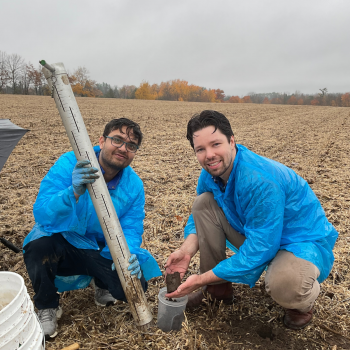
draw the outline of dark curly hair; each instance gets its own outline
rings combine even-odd
[[[110,122],[106,124],[103,135],[107,136],[113,131],[119,129],[120,132],[122,132],[122,128],[126,125],[126,133],[129,137],[129,133],[132,132],[137,139],[138,141],[138,146],[140,146],[143,138],[143,135],[140,128],[139,124],[136,123],[127,118],[117,118],[119,119],[114,119],[110,121]]]
[[[205,110],[198,114],[198,113],[192,116],[188,123],[187,128],[187,137],[193,149],[194,147],[193,138],[193,134],[197,131],[210,126],[214,126],[214,133],[217,129],[227,137],[229,143],[231,136],[234,136],[229,120],[222,113],[212,110]]]

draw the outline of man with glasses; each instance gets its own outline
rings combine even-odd
[[[187,127],[187,137],[202,168],[197,187],[197,197],[194,202],[191,215],[185,228],[185,240],[181,247],[170,255],[166,264],[166,273],[180,272],[181,278],[185,275],[192,257],[200,250],[200,275],[191,275],[175,292],[165,295],[170,298],[188,295],[188,306],[197,306],[202,303],[203,291],[192,292],[202,287],[212,298],[233,304],[233,290],[232,283],[243,283],[253,287],[266,268],[265,285],[267,293],[280,305],[285,308],[284,324],[291,329],[301,329],[311,322],[313,314],[313,305],[320,292],[320,283],[327,278],[332,268],[334,257],[332,252],[338,233],[327,219],[319,201],[306,181],[299,176],[291,169],[279,163],[256,154],[241,145],[236,144],[230,123],[224,115],[218,112],[208,110],[193,116]],[[226,246],[237,253],[226,259]]]
[[[112,267],[112,259],[88,191],[85,186],[94,182],[98,177],[96,168],[91,167],[89,160],[77,161],[73,152],[68,152],[59,158],[42,181],[33,210],[36,223],[32,230],[25,239],[23,246],[25,263],[35,292],[34,300],[46,338],[55,337],[57,333],[57,319],[63,314],[59,304],[59,292],[86,287],[94,277],[95,295],[95,303],[100,306],[113,305],[116,300],[127,301],[117,273]],[[162,274],[155,260],[147,250],[140,248],[142,241],[145,197],[143,183],[130,166],[142,141],[143,136],[138,124],[125,118],[111,120],[105,127],[103,135],[99,140],[99,145],[94,147],[95,153],[131,253],[129,271],[140,279],[144,290],[147,289],[147,280]]]

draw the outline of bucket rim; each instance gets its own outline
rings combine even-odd
[[[8,325],[8,328],[5,328],[0,334],[0,338],[5,334],[11,329],[16,327],[17,325],[21,320],[23,316],[28,314],[29,311],[30,313],[31,308],[30,304],[32,304],[30,299],[28,295],[25,295],[22,301],[21,306],[20,308],[15,309],[13,313],[9,315],[6,319],[2,320],[0,324],[2,327],[8,323],[8,320],[13,316],[14,316],[17,311],[21,311],[20,316],[17,317],[16,320]],[[23,304],[26,304],[24,309]],[[1,344],[1,339],[0,342]]]
[[[166,294],[167,290],[167,287],[164,287],[160,289],[158,296],[158,300],[164,304],[168,306],[177,307],[182,307],[187,304],[188,300],[188,296],[187,295],[183,297],[177,298],[173,298],[177,301],[176,302],[170,301],[165,299],[164,294]]]
[[[16,309],[14,308],[12,309],[14,310],[5,317],[1,317],[0,320],[0,325],[1,325],[6,322],[16,313]],[[26,292],[27,293],[23,293],[22,298],[19,303],[19,304],[23,305],[23,304],[28,298],[26,294],[28,293]],[[5,309],[9,304],[7,306],[1,310],[1,311]],[[0,316],[4,316],[1,314],[0,312]],[[7,309],[5,312],[6,312],[9,310]]]
[[[0,310],[0,316],[9,308],[14,304],[21,293],[25,286],[24,280],[22,276],[16,273],[7,271],[0,271],[0,276],[4,276],[9,275],[14,277],[19,278],[20,282],[20,287],[17,293],[9,304],[7,304],[4,308]]]

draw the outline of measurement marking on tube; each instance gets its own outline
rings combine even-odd
[[[118,263],[120,267],[120,269],[122,273],[124,280],[125,281],[126,281],[126,277],[125,276],[120,262],[118,258],[117,259]]]
[[[107,205],[103,196],[101,192],[101,196],[103,200],[105,207],[106,210],[109,217],[110,217],[110,213],[109,213]]]
[[[96,199],[97,199],[97,195],[94,188],[94,184],[91,184],[91,188],[93,192]],[[86,155],[88,159],[90,162],[90,163],[92,167],[92,163],[90,158],[89,155],[88,151],[86,151]]]
[[[123,251],[119,240],[117,238],[117,242],[119,246],[120,251],[122,254],[124,261],[125,259],[124,251]]]
[[[133,285],[134,289],[135,290],[138,297],[140,300],[140,295],[137,294],[137,289],[134,283],[134,279],[132,278],[131,277],[131,281]]]
[[[71,108],[72,107],[69,107],[71,114],[73,118],[75,124],[78,132],[80,132],[76,121],[75,118],[75,117]]]
[[[79,147],[74,135],[73,131],[71,131],[73,138],[77,148],[80,155],[81,157],[82,155],[80,151]]]
[[[112,239],[111,235],[109,231],[109,227],[108,227],[105,219],[103,216],[103,222],[104,220],[105,227],[110,239],[112,240]]]
[[[90,159],[88,151],[86,151],[86,155],[88,159],[90,162],[91,164],[91,159]],[[92,164],[91,165],[92,167]]]
[[[91,184],[91,188],[93,192],[96,199],[97,199],[97,195],[94,188],[94,184]]]
[[[57,88],[55,84],[54,87],[56,89],[56,93],[57,95],[63,110],[65,113],[65,110],[60,96]]]

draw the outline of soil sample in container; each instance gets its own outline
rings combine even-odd
[[[0,311],[4,308],[13,300],[17,293],[18,292],[11,292],[8,291],[4,292],[0,292]]]
[[[10,303],[8,302],[6,302],[6,303],[2,301],[0,301],[0,311],[4,308]]]
[[[166,278],[167,292],[167,293],[171,293],[177,290],[181,283],[180,274],[179,272],[176,272],[172,274],[167,274]]]

